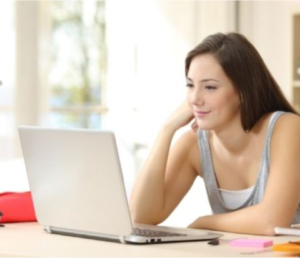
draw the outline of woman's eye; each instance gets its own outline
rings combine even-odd
[[[188,83],[185,85],[189,88],[193,87],[193,84]]]
[[[215,90],[217,88],[214,86],[205,86],[205,89],[211,90]]]

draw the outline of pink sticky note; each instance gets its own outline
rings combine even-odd
[[[273,241],[272,240],[260,239],[235,239],[237,240],[233,240],[230,242],[230,246],[235,247],[257,247],[261,248],[268,247],[273,245]]]

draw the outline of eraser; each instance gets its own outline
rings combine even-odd
[[[272,240],[260,239],[235,239],[237,240],[233,240],[230,242],[230,246],[235,247],[257,247],[261,248],[268,247],[273,245],[273,241]]]

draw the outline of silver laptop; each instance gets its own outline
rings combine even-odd
[[[38,221],[44,227],[47,232],[67,235],[129,243],[141,244],[169,242],[209,240],[218,238],[222,235],[202,230],[146,225],[133,225],[130,215],[117,148],[115,137],[112,132],[83,129],[55,129],[21,126],[19,130],[19,134],[35,210]]]

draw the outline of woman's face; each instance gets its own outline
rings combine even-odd
[[[187,85],[188,89],[187,98],[188,103],[194,114],[199,128],[205,130],[216,130],[224,127],[234,121],[240,121],[240,99],[238,94],[234,88],[230,79],[226,75],[219,63],[212,55],[208,54],[200,55],[192,59],[187,76]]]

